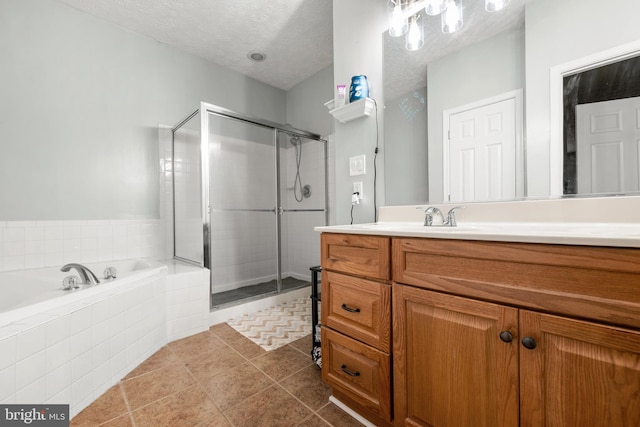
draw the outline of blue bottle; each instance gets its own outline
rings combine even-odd
[[[369,95],[369,90],[367,78],[365,75],[357,75],[352,77],[351,82],[349,93],[349,103],[368,97]]]

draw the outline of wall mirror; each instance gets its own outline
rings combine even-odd
[[[560,3],[547,0],[512,0],[506,8],[496,13],[486,13],[482,0],[467,0],[464,4],[464,25],[460,33],[442,34],[439,17],[424,16],[424,45],[419,51],[407,52],[404,37],[392,38],[385,30],[383,37],[385,112],[385,197],[388,205],[452,202],[450,186],[447,191],[447,179],[452,175],[451,159],[446,159],[451,148],[447,146],[450,128],[446,112],[462,110],[483,100],[490,100],[520,90],[524,99],[521,121],[532,128],[515,129],[520,150],[509,155],[514,156],[513,192],[472,198],[465,201],[506,200],[532,196],[589,195],[620,192],[612,187],[610,175],[590,188],[579,189],[566,182],[565,178],[574,176],[575,165],[571,171],[571,156],[575,156],[574,144],[564,142],[564,121],[562,107],[554,107],[554,90],[564,90],[555,87],[549,72],[558,64],[564,64],[620,44],[626,39],[639,39],[639,30],[613,31],[621,25],[609,23],[608,14],[619,16],[623,6],[627,14],[640,8],[618,0],[603,16],[597,15],[594,1],[568,0]],[[599,150],[609,163],[620,158],[619,145],[611,144]],[[593,25],[596,21],[602,24],[598,34],[607,33],[592,43]],[[603,166],[598,169],[602,178],[609,167]],[[637,190],[622,188],[625,194]],[[566,66],[563,76],[570,78]],[[598,62],[592,58],[591,67]],[[566,162],[567,172],[562,171]]]
[[[552,192],[568,195],[601,194],[624,194],[637,193],[640,189],[640,86],[640,40],[551,68],[552,102],[555,106],[556,116],[562,116],[562,121],[552,119],[552,131],[562,137],[562,150],[558,149],[552,158],[559,167],[551,172],[556,174],[555,183],[562,182]],[[557,113],[561,107],[561,115]]]

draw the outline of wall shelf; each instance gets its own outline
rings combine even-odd
[[[375,103],[373,99],[369,98],[366,98],[359,100],[334,109],[330,110],[330,114],[336,119],[341,122],[344,123],[363,117],[370,115],[374,108]]]

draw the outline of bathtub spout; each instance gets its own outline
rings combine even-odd
[[[96,275],[88,268],[80,264],[74,263],[70,263],[62,267],[60,271],[64,272],[68,272],[72,268],[76,270],[79,274],[81,278],[83,284],[96,284],[100,283],[100,282]]]

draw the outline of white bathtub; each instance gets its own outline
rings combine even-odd
[[[74,416],[144,360],[167,343],[167,266],[163,264],[131,260],[99,264],[85,264],[100,278],[107,265],[118,268],[118,278],[90,286],[81,285],[81,289],[74,291],[63,291],[61,285],[63,277],[77,273],[73,270],[66,273],[60,272],[58,267],[0,273],[1,296],[0,308],[0,403],[51,403],[70,404],[70,415]]]
[[[73,269],[68,272],[61,272],[59,267],[5,272],[0,272],[0,286],[2,298],[0,302],[0,327],[19,320],[33,313],[41,313],[54,307],[66,305],[73,302],[96,296],[102,293],[108,293],[118,287],[124,285],[124,281],[136,280],[146,275],[150,269],[157,268],[161,265],[145,260],[122,260],[107,263],[83,264],[96,274],[100,281],[99,285],[80,285],[78,289],[70,290],[63,290],[62,281],[65,277],[79,274]],[[108,267],[116,267],[118,274],[117,279],[103,280],[103,272]]]

